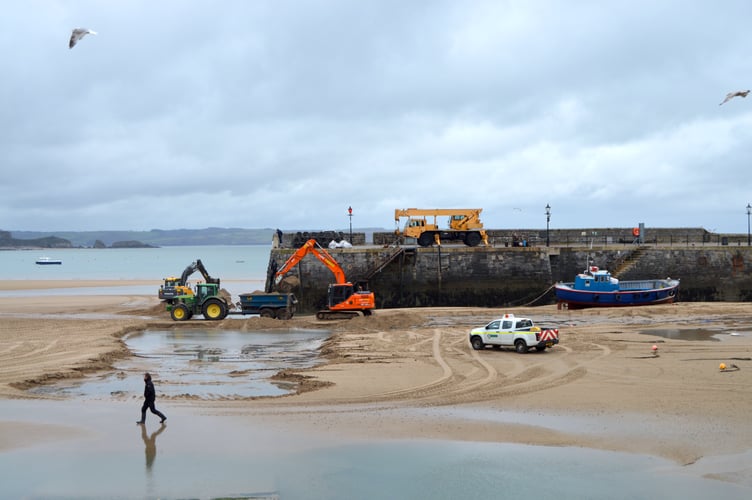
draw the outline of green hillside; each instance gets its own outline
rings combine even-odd
[[[147,231],[87,231],[83,232],[63,231],[55,232],[13,231],[13,238],[20,240],[31,240],[50,237],[54,236],[69,241],[75,247],[93,247],[98,240],[108,246],[116,242],[131,241],[136,241],[153,246],[185,246],[208,245],[242,245],[271,244],[273,229],[207,228],[205,229],[188,229],[166,230],[154,229]]]

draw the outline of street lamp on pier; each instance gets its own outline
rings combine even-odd
[[[750,215],[752,215],[752,205],[748,204],[746,207],[746,209],[748,220],[748,246],[752,245],[751,244],[750,231]]]
[[[549,226],[551,214],[551,208],[549,204],[547,204],[545,208],[546,212],[547,223],[546,232],[546,243],[547,247],[550,246],[550,239]]]
[[[353,214],[352,211],[353,211],[351,206],[348,207],[349,226],[350,238],[349,240],[350,244],[353,244],[352,237],[353,239],[352,232],[352,218]]]

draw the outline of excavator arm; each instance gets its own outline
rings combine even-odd
[[[284,276],[286,274],[305,257],[310,253],[312,254],[320,261],[334,274],[337,284],[343,284],[347,283],[346,277],[344,272],[340,266],[332,256],[324,248],[319,245],[315,239],[310,239],[294,252],[279,270],[275,273],[275,284],[278,284]]]
[[[185,268],[181,276],[180,280],[178,284],[181,286],[186,286],[188,279],[191,275],[197,271],[201,273],[206,283],[220,284],[220,279],[211,277],[200,259],[198,259],[192,263]]]
[[[216,284],[219,285],[220,283],[220,279],[211,277],[199,258],[195,263],[197,269],[203,276],[206,283]]]
[[[195,261],[186,267],[183,272],[181,276],[180,280],[178,284],[181,286],[185,286],[187,282],[189,277],[196,271],[198,267],[197,262],[201,261]]]

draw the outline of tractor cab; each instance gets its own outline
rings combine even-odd
[[[206,298],[210,297],[217,296],[219,292],[217,283],[198,283],[195,288],[195,292],[196,298],[198,303],[202,303]]]

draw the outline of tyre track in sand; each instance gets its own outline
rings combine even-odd
[[[416,336],[405,351],[424,355],[423,362],[435,363],[441,370],[440,375],[429,382],[397,390],[365,394],[361,397],[349,398],[343,402],[360,403],[364,401],[384,403],[409,401],[414,404],[433,406],[478,402],[512,396],[554,388],[574,381],[584,376],[588,372],[582,363],[573,361],[575,350],[570,348],[537,352],[521,355],[511,350],[488,349],[481,351],[474,351],[467,340],[466,332],[455,329],[433,328],[428,330],[432,336]],[[611,353],[608,348],[589,346],[597,356],[606,356]],[[381,334],[376,337],[380,342],[396,343],[395,336]]]

